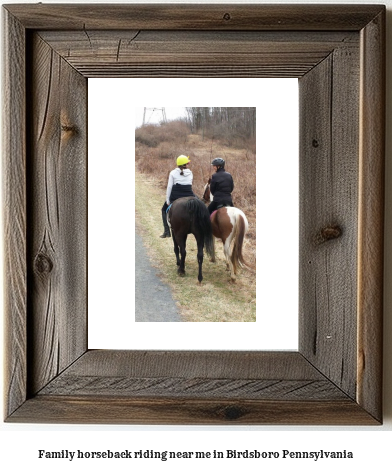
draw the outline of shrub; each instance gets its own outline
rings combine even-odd
[[[135,141],[150,147],[156,147],[163,142],[166,142],[178,144],[185,144],[187,140],[187,137],[190,131],[189,127],[185,121],[179,120],[175,120],[160,124],[161,125],[148,124],[137,128],[135,132]]]

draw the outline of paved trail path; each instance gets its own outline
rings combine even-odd
[[[135,265],[136,279],[136,322],[180,322],[182,321],[175,303],[172,297],[169,287],[163,283],[157,275],[157,269],[152,266],[143,244],[141,236],[136,232],[135,237],[136,252],[135,253],[136,260]]]

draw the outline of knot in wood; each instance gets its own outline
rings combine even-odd
[[[61,126],[61,130],[64,132],[69,133],[76,133],[77,130],[75,126],[62,124]]]
[[[315,148],[319,147],[319,143],[317,139],[313,139],[312,142],[312,146]]]
[[[240,407],[234,406],[229,406],[224,409],[224,415],[226,419],[231,420],[235,420],[239,418],[244,414]]]
[[[316,243],[320,244],[324,242],[338,238],[342,235],[342,231],[341,227],[337,225],[332,225],[334,226],[327,226],[324,228],[320,230],[316,237]]]
[[[231,15],[229,13],[225,13],[223,17],[224,20],[229,21],[231,19]]]
[[[45,254],[41,252],[36,256],[34,263],[34,267],[37,272],[41,274],[48,274],[52,271],[53,267],[53,263],[51,259]]]

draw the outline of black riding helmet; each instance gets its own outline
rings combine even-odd
[[[220,167],[224,167],[225,163],[225,162],[226,161],[221,158],[216,158],[212,161],[211,165]]]

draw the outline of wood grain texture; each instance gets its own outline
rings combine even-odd
[[[31,323],[29,345],[33,362],[30,368],[29,386],[31,393],[35,393],[86,351],[87,291],[87,185],[86,124],[87,118],[86,79],[78,73],[37,36],[33,35],[30,39],[33,46],[32,77],[30,89],[33,113],[31,117],[31,145],[28,170],[29,174],[29,273],[31,293],[30,298]]]
[[[382,331],[383,291],[382,280],[383,276],[384,218],[384,170],[385,134],[385,11],[378,15],[361,31],[361,82],[360,115],[361,119],[360,154],[361,171],[359,183],[359,243],[358,256],[359,260],[358,285],[358,373],[357,400],[378,418],[382,419],[382,346],[383,342]]]
[[[51,5],[45,4],[32,5],[28,4],[5,6],[11,13],[18,17],[25,27],[38,30],[51,28],[76,30],[91,29],[111,30],[117,29],[218,30],[249,30],[320,31],[337,31],[341,30],[356,31],[364,27],[381,10],[379,5],[321,5],[287,5],[283,4],[267,5],[205,5],[201,6],[180,4],[152,5],[74,4]]]
[[[152,425],[167,424],[238,425],[348,425],[374,425],[378,423],[355,402],[347,398],[341,401],[311,401],[253,400],[245,399],[233,400],[223,399],[203,400],[198,397],[193,399],[128,398],[100,396],[75,397],[71,396],[38,396],[24,404],[9,421],[14,422],[55,423],[83,423],[87,424],[102,423],[133,424],[148,424]]]
[[[180,351],[111,351],[94,350],[87,353],[41,391],[39,395],[71,395],[78,396],[93,395],[97,389],[101,395],[141,398],[193,398],[197,396],[203,399],[222,398],[232,399],[287,400],[343,400],[347,396],[319,372],[299,353],[262,352]]]
[[[357,34],[348,32],[333,32],[320,35],[310,32],[292,32],[283,36],[280,32],[264,32],[142,31],[85,31],[80,32],[62,31],[42,31],[39,36],[74,67],[86,77],[140,77],[144,75],[164,77],[176,76],[181,77],[243,77],[250,74],[254,77],[299,77],[305,74],[343,42],[348,45],[357,41]],[[230,56],[230,65],[226,60]]]
[[[25,84],[25,32],[19,22],[5,12],[3,18],[4,46],[3,57],[3,87],[4,107],[2,112],[3,128],[3,152],[2,163],[3,177],[2,182],[3,186],[4,260],[4,303],[5,325],[5,402],[4,406],[5,416],[8,416],[25,401],[27,386],[27,330],[26,326],[27,310],[27,273],[26,250],[26,154],[25,125],[26,121]],[[16,50],[21,54],[13,54]]]
[[[337,49],[300,81],[301,126],[300,143],[300,351],[320,370],[352,397],[356,395],[356,367],[357,361],[356,344],[357,302],[355,297],[357,290],[357,280],[358,182],[359,164],[358,160],[359,130],[357,118],[359,114],[359,50],[342,48]]]
[[[121,351],[96,350],[88,352],[41,390],[33,400],[29,400],[10,420],[27,422],[31,419],[42,422],[120,423],[221,424],[359,424],[377,424],[376,420],[316,369],[300,353],[270,352],[203,352]]]
[[[296,352],[222,351],[126,351],[90,350],[67,370],[67,375],[79,376],[83,374],[87,376],[120,377],[146,377],[150,375],[152,378],[161,377],[191,377],[235,379],[276,378],[291,380],[324,380],[324,376],[307,361],[301,354]]]
[[[245,398],[255,400],[324,400],[333,401],[347,399],[346,395],[328,380],[321,381],[307,380],[255,379],[215,379],[184,377],[169,377],[151,378],[151,376],[133,378],[117,377],[88,376],[84,375],[78,377],[74,376],[62,375],[41,391],[39,395],[86,396],[95,396],[98,391],[103,396],[132,397],[136,399],[141,397],[162,398],[192,398],[209,399],[218,398],[234,400]]]

